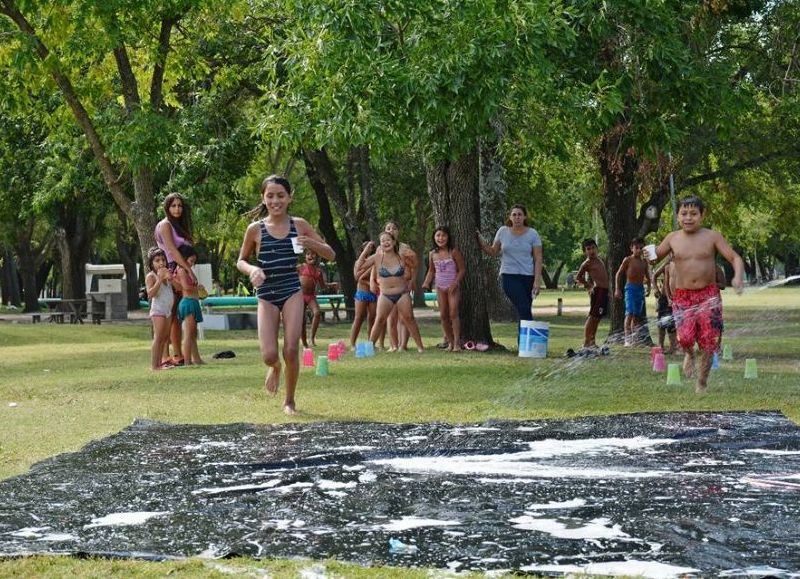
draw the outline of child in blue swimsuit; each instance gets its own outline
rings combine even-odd
[[[299,343],[303,321],[304,305],[296,266],[297,262],[294,245],[310,250],[328,261],[335,260],[335,252],[303,218],[289,216],[288,209],[293,199],[290,182],[282,176],[272,175],[264,180],[261,187],[262,203],[254,212],[258,219],[247,227],[237,262],[237,269],[249,277],[258,297],[258,334],[262,358],[268,369],[264,385],[268,393],[274,396],[278,390],[282,366],[278,348],[279,325],[283,319],[284,338],[282,352],[285,365],[285,392],[283,411],[289,415],[296,414],[295,392],[299,371]],[[252,255],[257,255],[258,265],[250,264]]]
[[[377,303],[377,295],[370,291],[371,263],[366,262],[376,245],[371,241],[362,243],[362,250],[354,265],[353,273],[357,284],[357,290],[354,296],[355,304],[355,312],[350,334],[350,346],[354,350],[364,319],[368,321],[368,336],[375,322]]]

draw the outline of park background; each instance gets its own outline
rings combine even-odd
[[[657,241],[673,228],[671,195],[699,194],[708,204],[707,224],[723,233],[745,260],[750,284],[797,274],[800,251],[798,176],[800,1],[424,1],[80,1],[0,0],[0,313],[38,310],[40,296],[83,297],[85,263],[123,263],[128,271],[130,305],[138,303],[136,265],[151,245],[162,198],[173,190],[188,196],[200,255],[229,292],[239,284],[234,259],[264,175],[283,172],[297,186],[292,212],[308,218],[335,249],[342,291],[352,295],[351,266],[363,239],[374,239],[386,218],[399,221],[403,239],[424,256],[434,224],[448,224],[469,265],[464,287],[465,337],[515,346],[515,324],[503,321],[510,314],[495,282],[497,262],[480,255],[473,232],[490,239],[513,203],[525,203],[543,240],[548,304],[561,296],[568,272],[578,268],[582,238],[595,237],[614,272],[635,235]],[[583,313],[538,317],[551,323],[551,357],[532,362],[499,353],[381,357],[360,366],[347,357],[327,380],[303,374],[298,395],[304,420],[471,421],[646,411],[780,409],[797,422],[798,303],[796,288],[752,289],[739,298],[726,291],[726,337],[737,357],[712,376],[709,394],[697,397],[689,383],[668,388],[640,350],[571,363],[557,356],[582,342]],[[38,461],[118,431],[138,416],[173,422],[281,422],[288,419],[264,398],[257,344],[252,332],[208,332],[204,353],[233,348],[238,358],[154,377],[146,371],[149,333],[144,323],[73,326],[0,323],[0,435],[0,478],[21,474]],[[49,559],[2,561],[0,575],[209,575],[218,571],[198,561],[157,564]],[[321,343],[344,337],[343,324],[322,326]],[[759,359],[759,380],[742,377],[745,357]],[[432,344],[441,337],[435,320],[422,321],[423,337]],[[272,562],[271,573],[292,576],[300,562]],[[585,292],[565,293],[569,305],[589,304]],[[601,324],[600,338],[622,321],[616,306],[610,323]],[[232,562],[248,571],[260,562]]]
[[[238,286],[235,258],[261,179],[272,172],[286,174],[297,187],[292,212],[309,218],[336,251],[340,289],[349,300],[354,290],[351,268],[362,240],[375,238],[385,218],[400,221],[402,239],[424,256],[433,226],[448,225],[467,262],[462,308],[465,338],[491,342],[490,319],[509,317],[509,307],[495,281],[497,261],[481,255],[473,234],[478,228],[490,239],[513,203],[525,203],[544,244],[546,287],[555,288],[580,263],[580,239],[594,237],[614,273],[636,235],[656,241],[673,227],[673,197],[698,193],[709,205],[707,224],[721,231],[744,257],[751,282],[797,272],[800,254],[798,168],[798,3],[754,1],[483,2],[335,2],[291,1],[51,2],[2,0],[0,7],[0,227],[3,304],[34,311],[42,294],[80,300],[85,294],[84,263],[123,263],[128,271],[128,304],[134,308],[141,283],[135,268],[151,245],[162,198],[174,190],[186,195],[192,208],[196,244],[218,280],[229,290]],[[612,328],[621,328],[620,302],[612,306]]]

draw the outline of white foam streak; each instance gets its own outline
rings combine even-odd
[[[669,579],[695,573],[700,573],[698,569],[677,566],[651,561],[628,560],[628,561],[593,563],[585,566],[571,565],[530,565],[521,567],[520,571],[571,574],[579,574],[613,576],[637,576],[655,579]]]
[[[92,519],[91,524],[83,526],[89,528],[107,526],[130,526],[142,524],[152,518],[163,516],[169,514],[169,511],[161,511],[157,512],[124,512],[114,513],[101,517]]]
[[[603,518],[597,518],[587,522],[575,520],[569,520],[573,524],[568,525],[558,520],[532,517],[526,514],[509,520],[514,528],[524,530],[542,532],[558,538],[569,539],[580,539],[587,540],[596,539],[629,538],[628,534],[622,531],[619,525],[608,526],[611,520]]]
[[[231,492],[253,490],[260,490],[274,487],[280,483],[282,479],[272,479],[272,480],[259,484],[249,484],[226,487],[211,487],[203,488],[192,491],[192,495],[203,495],[212,496]]]
[[[532,478],[650,478],[673,475],[670,471],[639,471],[627,469],[591,469],[584,467],[554,466],[533,462],[531,459],[603,453],[607,455],[616,450],[621,451],[643,449],[658,445],[672,443],[672,439],[653,439],[641,437],[626,439],[613,438],[599,439],[584,439],[565,441],[551,439],[527,443],[530,450],[513,453],[489,455],[439,456],[428,456],[380,459],[371,461],[375,464],[382,465],[399,471],[420,473],[431,472],[478,475],[490,475]]]
[[[401,531],[422,527],[455,526],[460,525],[461,521],[451,520],[441,520],[420,518],[411,516],[405,516],[398,520],[394,519],[387,523],[378,526],[378,528],[389,531]]]
[[[776,455],[781,456],[788,455],[800,455],[800,450],[781,450],[759,449],[746,449],[741,452],[753,453],[757,454]]]
[[[526,507],[527,510],[541,510],[564,509],[568,509],[580,507],[586,505],[586,500],[578,498],[567,501],[557,502],[552,501],[547,503],[539,504],[533,504]]]

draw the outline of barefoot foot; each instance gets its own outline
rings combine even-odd
[[[694,374],[694,356],[687,352],[684,357],[683,366],[683,370],[684,374],[687,378],[691,378]]]
[[[702,382],[698,380],[695,386],[695,393],[699,394],[703,393],[707,391],[707,384]]]
[[[274,366],[271,366],[267,373],[265,381],[265,387],[267,391],[270,396],[274,396],[277,394],[280,378],[281,366],[282,365],[278,364]]]
[[[283,406],[283,412],[287,415],[292,416],[297,415],[297,411],[294,402],[290,403],[285,403]]]

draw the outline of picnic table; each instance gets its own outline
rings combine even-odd
[[[256,306],[258,302],[258,298],[254,296],[224,296],[214,297],[210,296],[200,302],[210,312],[214,307],[233,306]],[[344,300],[345,296],[342,294],[320,294],[315,297],[321,306],[325,305],[329,307],[334,317],[337,321],[341,321],[341,314],[344,309]]]
[[[65,316],[69,316],[70,323],[75,324],[83,324],[83,318],[86,312],[86,299],[81,299],[45,298],[39,300],[39,303],[45,305],[48,311],[48,316],[46,321],[50,323],[65,323]]]

